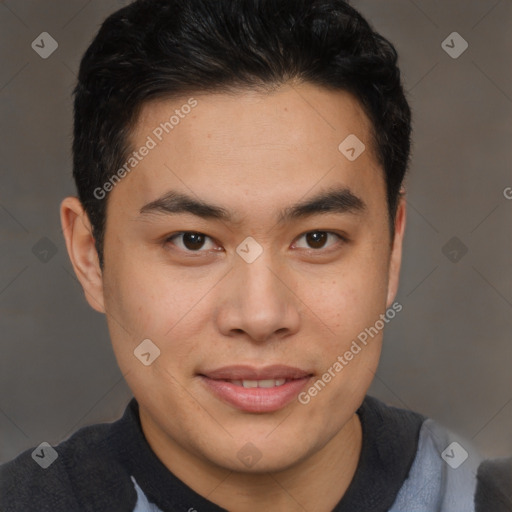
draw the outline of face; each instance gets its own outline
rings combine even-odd
[[[114,350],[121,370],[138,401],[145,433],[203,462],[234,471],[274,471],[290,467],[320,451],[343,431],[364,398],[377,366],[381,348],[382,331],[356,349],[352,343],[362,331],[374,325],[394,299],[398,280],[404,217],[403,203],[398,210],[396,239],[390,240],[384,174],[371,147],[369,121],[353,96],[304,84],[283,87],[271,94],[246,93],[197,95],[179,100],[157,102],[144,106],[132,137],[133,148],[149,147],[135,167],[112,188],[108,201],[102,286],[90,305],[106,313]],[[337,148],[351,133],[365,144],[365,150],[354,161]],[[174,115],[180,118],[167,133],[161,126]],[[254,467],[243,463],[244,455],[260,459]],[[144,355],[145,365],[133,354]]]

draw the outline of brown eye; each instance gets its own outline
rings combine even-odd
[[[206,252],[213,248],[214,244],[210,237],[201,233],[195,232],[180,232],[171,236],[166,239],[166,243],[170,243],[182,250],[186,252]],[[207,246],[209,242],[210,246]]]
[[[296,247],[303,249],[311,249],[318,250],[330,247],[336,245],[336,239],[338,239],[338,243],[346,240],[342,236],[332,232],[326,231],[319,231],[311,231],[302,235],[298,240]],[[328,240],[331,239],[331,242]]]
[[[316,232],[311,232],[306,234],[306,240],[310,247],[317,249],[321,248],[325,245],[327,238],[327,233],[325,232],[318,231]]]
[[[183,234],[183,244],[187,249],[192,250],[197,250],[201,249],[204,244],[205,240],[205,236],[199,233],[194,233],[190,232]]]

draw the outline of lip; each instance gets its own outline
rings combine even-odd
[[[200,373],[199,376],[208,390],[223,401],[240,410],[253,413],[263,413],[274,412],[283,408],[295,399],[312,377],[312,373],[298,368],[282,365],[275,365],[259,368],[243,365],[228,366]],[[291,379],[281,385],[269,388],[246,388],[227,381],[229,380],[267,380],[269,379]]]

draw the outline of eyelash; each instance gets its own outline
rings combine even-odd
[[[334,249],[338,245],[349,242],[349,239],[345,236],[335,232],[326,230],[311,230],[313,231],[308,231],[300,235],[297,239],[298,240],[309,234],[316,233],[324,233],[328,235],[333,235],[338,238],[338,243],[327,247],[327,249],[323,248],[316,249],[314,248],[299,248],[312,253],[324,253]],[[182,231],[173,234],[165,238],[163,243],[166,245],[170,243],[175,245],[173,241],[175,238],[187,234],[191,234],[200,235],[209,240],[214,241],[211,237],[200,232],[192,231]],[[210,252],[211,250],[206,250],[200,249],[195,251],[185,248],[184,249],[178,248],[179,251],[185,252],[191,255],[197,255]]]

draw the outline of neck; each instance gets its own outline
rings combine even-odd
[[[177,477],[197,493],[221,507],[235,512],[254,512],[266,509],[287,512],[303,511],[331,512],[345,493],[355,473],[361,452],[362,440],[362,431],[359,418],[356,413],[335,436],[324,446],[316,452],[284,470],[276,472],[254,473],[240,473],[206,463],[202,460],[191,455],[148,422],[141,410],[141,422],[146,439],[165,466]]]

